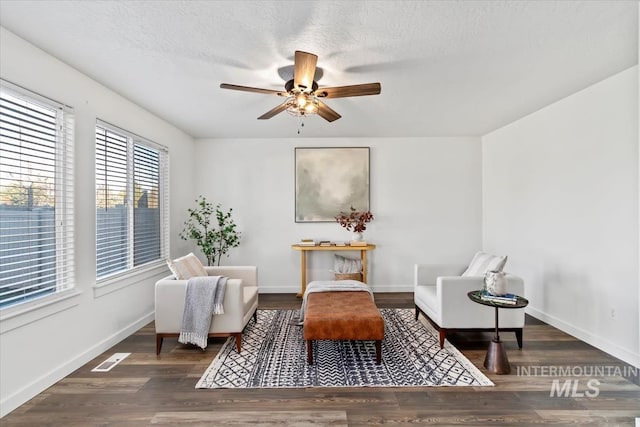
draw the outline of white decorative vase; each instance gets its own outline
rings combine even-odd
[[[484,289],[489,293],[495,295],[502,296],[507,294],[507,283],[505,273],[501,271],[490,271],[485,274],[484,283],[485,284]]]
[[[363,233],[361,232],[353,232],[352,236],[352,240],[355,241],[362,241],[364,240]]]

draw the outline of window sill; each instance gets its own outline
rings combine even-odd
[[[0,313],[0,335],[12,330],[36,321],[71,308],[78,305],[80,297],[82,293],[76,289],[72,289],[67,291],[63,291],[56,294],[29,302],[4,309]]]
[[[158,261],[141,267],[107,277],[99,280],[93,288],[94,294],[94,298],[99,298],[103,296],[116,291],[138,283],[143,280],[151,278],[163,274],[169,274],[169,270],[165,261]]]

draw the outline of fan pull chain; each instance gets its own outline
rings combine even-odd
[[[300,136],[301,130],[304,126],[304,116],[300,116],[300,123],[297,132],[298,136],[299,134]]]

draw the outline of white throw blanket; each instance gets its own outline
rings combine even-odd
[[[223,276],[203,276],[188,279],[187,283],[181,331],[178,340],[181,343],[186,343],[194,344],[205,350],[207,345],[208,333],[212,319],[213,314],[224,314],[223,304],[226,287],[227,277]]]
[[[306,309],[308,294],[319,292],[342,291],[366,291],[370,293],[372,299],[374,299],[373,293],[369,286],[362,282],[354,280],[341,280],[339,281],[312,281],[306,288],[303,298],[302,304],[296,324],[298,325],[302,325],[304,321],[304,317]]]

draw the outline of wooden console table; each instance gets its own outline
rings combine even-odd
[[[293,244],[292,249],[300,251],[301,255],[301,292],[296,295],[300,297],[305,293],[307,281],[307,256],[307,252],[312,251],[360,251],[360,255],[362,263],[362,281],[366,283],[367,281],[367,251],[373,250],[377,247],[373,244],[368,244],[365,246],[306,246],[297,244]]]

